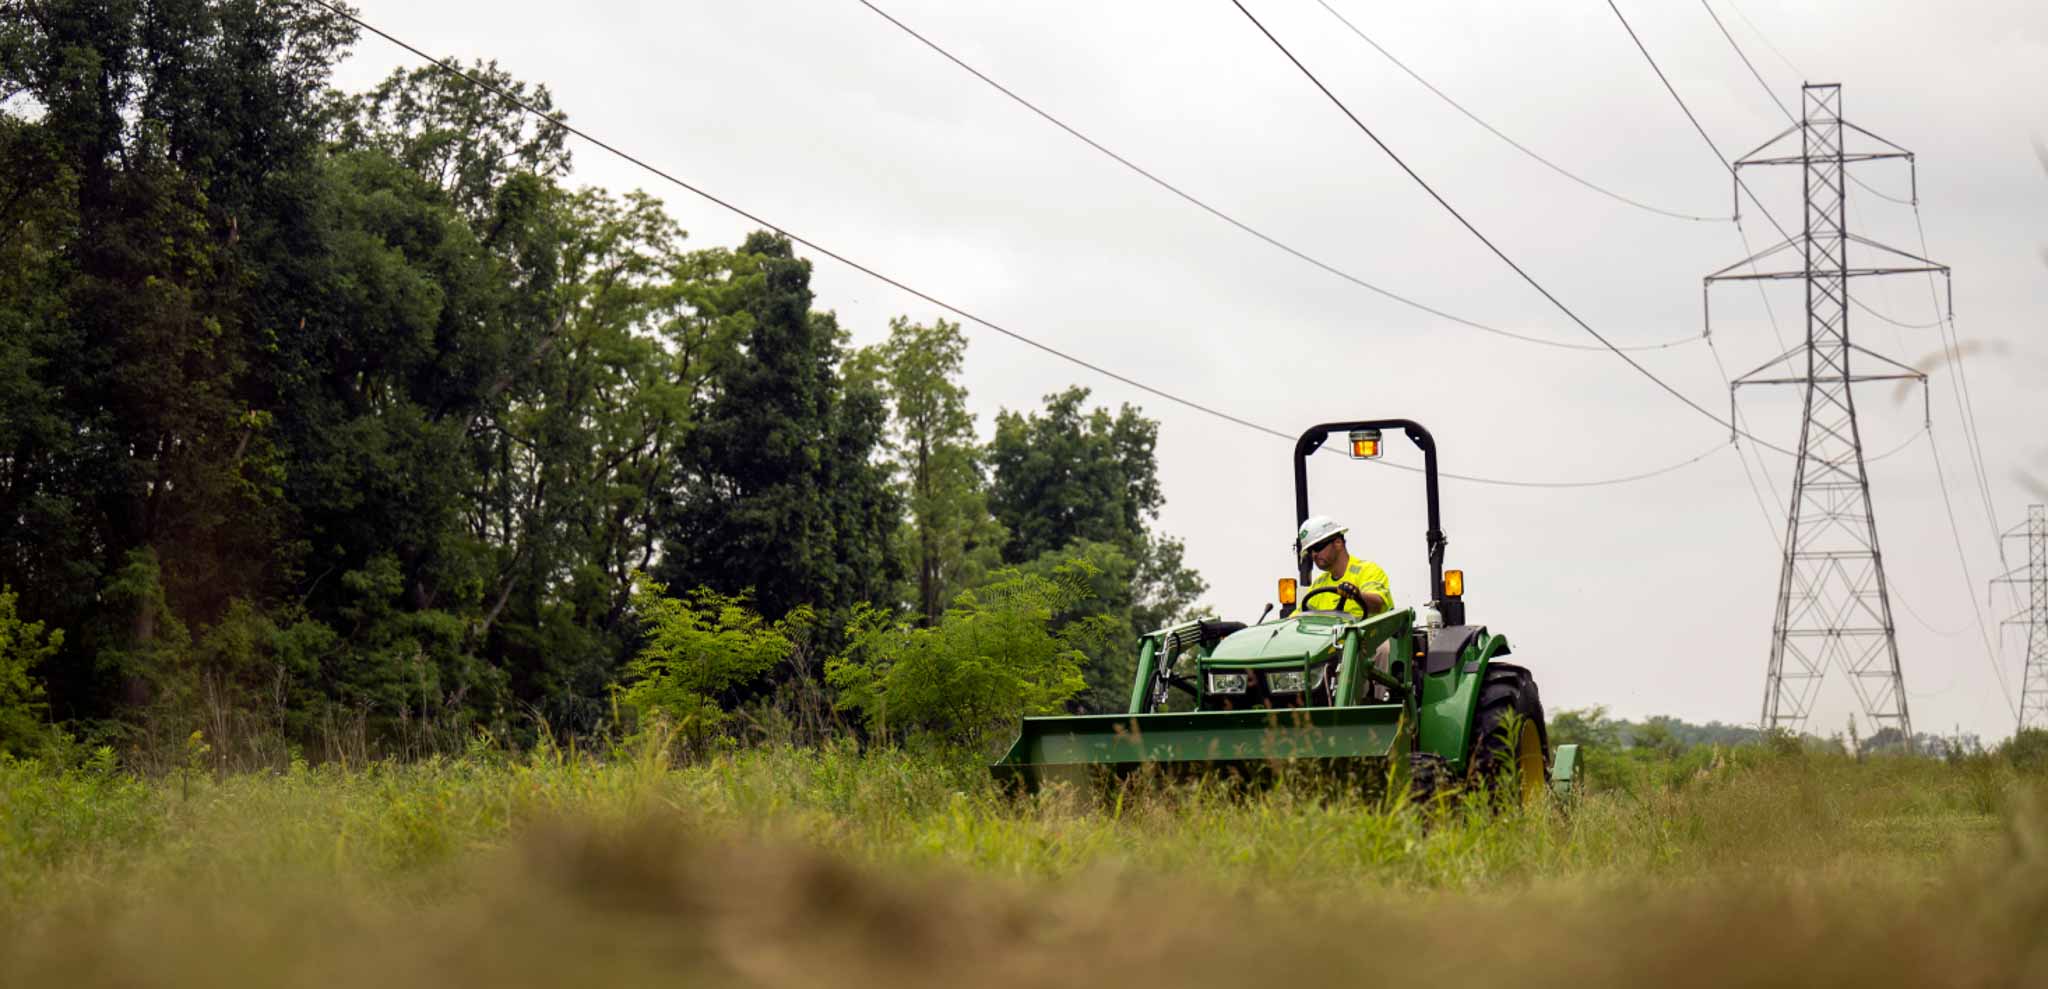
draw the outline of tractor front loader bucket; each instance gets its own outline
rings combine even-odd
[[[1281,767],[1322,767],[1338,772],[1384,774],[1390,759],[1399,772],[1405,772],[1408,746],[1401,703],[1343,707],[1291,708],[1025,718],[1019,739],[991,769],[998,780],[1032,789],[1053,779],[1084,783],[1106,776],[1122,776],[1149,766],[1173,776],[1214,774],[1252,779],[1268,776]]]

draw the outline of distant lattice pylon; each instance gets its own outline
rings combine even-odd
[[[1990,583],[2025,586],[2025,601],[2020,610],[2003,622],[2004,626],[2016,626],[2024,629],[2025,655],[2016,730],[2048,729],[2048,513],[2042,505],[2031,505],[2025,522],[2004,534],[2005,539],[2025,539],[2027,548],[2027,562]]]

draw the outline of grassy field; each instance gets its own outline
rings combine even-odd
[[[1500,815],[1376,804],[1298,784],[1251,796],[1196,786],[1007,799],[969,765],[844,749],[753,749],[677,768],[655,751],[600,759],[555,752],[223,777],[191,772],[146,782],[102,764],[58,771],[31,763],[0,763],[0,985],[565,985],[1223,985],[1279,977],[1304,986],[1400,977],[1536,985],[2048,985],[2048,804],[2033,778],[1991,758],[1955,763],[1732,751],[1696,772],[1585,796],[1574,809]]]

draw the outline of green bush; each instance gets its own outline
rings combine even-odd
[[[989,585],[960,594],[934,628],[915,628],[873,608],[858,613],[850,628],[850,647],[827,663],[827,683],[841,692],[838,707],[859,712],[871,732],[952,746],[981,747],[1023,715],[1051,713],[1086,687],[1081,672],[1089,647],[1117,630],[1114,620],[1098,616],[1069,621],[1055,630],[1055,617],[1089,598],[1092,567],[1078,560],[1054,568],[1048,576],[1005,570]]]
[[[2025,771],[2037,771],[2048,770],[2048,730],[2032,728],[2019,731],[1999,747],[1999,753],[2013,768]]]
[[[634,730],[641,733],[664,724],[690,743],[701,744],[721,727],[727,716],[717,702],[717,695],[756,679],[791,656],[812,625],[813,612],[802,606],[772,624],[753,610],[744,596],[728,596],[700,587],[683,599],[665,597],[665,587],[642,577],[636,584],[634,602],[647,636],[646,644],[626,666],[625,681],[616,694],[632,716]]]
[[[63,644],[65,634],[60,630],[46,630],[43,623],[22,621],[17,609],[17,596],[10,588],[0,587],[0,753],[27,754],[45,737],[44,716],[46,709],[43,686],[32,670],[56,654]]]

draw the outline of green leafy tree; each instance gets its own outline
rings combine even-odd
[[[339,17],[286,4],[243,2],[13,4],[0,9],[0,90],[42,110],[32,119],[7,113],[4,157],[25,167],[0,179],[0,200],[39,222],[7,230],[22,236],[32,297],[4,302],[8,349],[33,368],[45,399],[13,433],[12,458],[35,467],[8,495],[27,514],[65,529],[17,558],[19,586],[34,588],[40,610],[81,631],[55,677],[69,706],[92,706],[104,684],[87,658],[108,648],[138,657],[154,627],[149,614],[112,615],[102,586],[135,550],[156,551],[173,607],[204,618],[220,614],[233,594],[262,591],[281,518],[268,420],[245,371],[266,356],[249,331],[255,321],[243,273],[261,259],[243,239],[242,219],[308,168],[319,143],[321,85],[349,34]],[[127,700],[144,693],[150,670],[110,669]],[[63,440],[44,427],[53,417],[68,427]]]
[[[1085,687],[1080,668],[1096,639],[1116,632],[1113,620],[1101,616],[1059,624],[1056,616],[1074,609],[1092,596],[1090,566],[1078,560],[1054,569],[1048,576],[1005,570],[987,585],[960,593],[936,626],[921,629],[873,608],[862,611],[853,626],[850,647],[827,663],[827,681],[840,692],[839,707],[858,712],[871,733],[953,747],[982,748],[1026,715],[1052,713]]]
[[[283,467],[270,400],[257,371],[273,358],[264,307],[254,289],[274,255],[270,234],[310,212],[296,191],[316,165],[325,120],[324,81],[354,30],[336,14],[306,5],[258,0],[171,3],[67,2],[0,5],[0,145],[1,250],[12,291],[0,292],[0,350],[10,368],[0,382],[27,403],[0,411],[9,472],[0,517],[34,535],[6,537],[1,576],[33,596],[35,611],[74,631],[50,666],[53,705],[66,717],[92,718],[153,703],[167,671],[147,665],[177,655],[176,643],[157,643],[166,612],[211,623],[237,598],[272,594],[281,575],[278,547],[290,515],[278,483]],[[127,594],[133,562],[148,557],[159,594]]]
[[[558,197],[556,222],[562,227],[552,325],[499,401],[477,414],[468,432],[478,446],[475,494],[464,502],[465,526],[490,560],[480,615],[471,627],[470,638],[512,672],[517,690],[559,730],[589,730],[606,716],[604,691],[635,634],[627,618],[635,570],[652,565],[656,549],[653,525],[661,497],[675,481],[680,449],[703,403],[710,352],[730,344],[730,327],[695,316],[690,300],[695,282],[713,261],[681,251],[683,233],[653,198],[637,193],[621,198],[587,191]]]
[[[856,376],[839,378],[843,338],[832,315],[811,311],[810,268],[779,235],[756,233],[728,261],[723,284],[698,296],[707,317],[742,325],[735,348],[715,354],[709,376],[710,397],[682,454],[689,468],[676,478],[661,534],[663,557],[656,570],[665,584],[702,584],[729,594],[752,588],[764,614],[781,615],[802,604],[833,613],[888,596],[901,570],[888,545],[900,522],[900,505],[877,453],[886,428],[887,406],[875,381]]]
[[[1032,560],[1084,540],[1116,544],[1135,556],[1148,524],[1164,501],[1157,478],[1155,454],[1157,424],[1126,404],[1114,417],[1106,408],[1085,408],[1090,392],[1077,386],[1046,397],[1044,411],[1027,415],[1005,410],[999,414],[988,455],[993,474],[990,508],[1011,535],[1003,556],[1010,564]]]
[[[940,320],[928,327],[899,317],[891,322],[891,337],[875,352],[893,409],[892,427],[896,464],[906,490],[907,517],[900,539],[915,581],[915,607],[928,624],[937,624],[949,601],[962,589],[980,582],[999,563],[1005,532],[989,510],[972,415],[966,408],[967,390],[957,383],[967,345],[959,325]]]
[[[646,634],[646,642],[628,665],[618,699],[634,714],[636,727],[644,730],[664,721],[691,742],[701,744],[723,725],[728,716],[718,703],[719,696],[759,678],[791,656],[812,626],[812,612],[800,607],[772,623],[750,608],[745,596],[727,596],[702,587],[679,599],[667,597],[661,584],[643,580],[633,600]]]
[[[1156,473],[1157,423],[1125,405],[1114,416],[1104,407],[1087,408],[1088,390],[1076,387],[1046,397],[1046,408],[1036,413],[1001,412],[988,454],[992,475],[989,501],[995,515],[1012,535],[1004,550],[1005,559],[1043,573],[1074,557],[1089,561],[1099,588],[1091,606],[1117,620],[1121,633],[1097,640],[1085,665],[1088,688],[1076,706],[1091,711],[1119,710],[1127,700],[1139,635],[1188,617],[1207,584],[1184,562],[1182,542],[1150,529],[1164,500]]]
[[[465,67],[465,78],[431,66],[397,70],[371,91],[351,101],[348,116],[340,124],[341,144],[377,148],[435,187],[464,216],[481,225],[493,226],[510,221],[502,200],[536,188],[513,181],[526,175],[552,181],[568,176],[571,162],[562,115],[555,112],[549,89],[513,78],[493,61],[478,60]],[[522,103],[540,110],[548,119],[541,121],[520,107]]]
[[[57,654],[65,641],[62,630],[46,629],[44,623],[23,621],[16,606],[18,597],[10,588],[0,587],[0,753],[23,754],[32,750],[44,735],[44,721],[47,711],[44,690],[35,670]]]
[[[1613,750],[1620,747],[1622,724],[1611,717],[1605,706],[1594,706],[1589,708],[1560,710],[1552,715],[1547,726],[1549,740],[1553,745],[1574,744],[1593,749]]]

